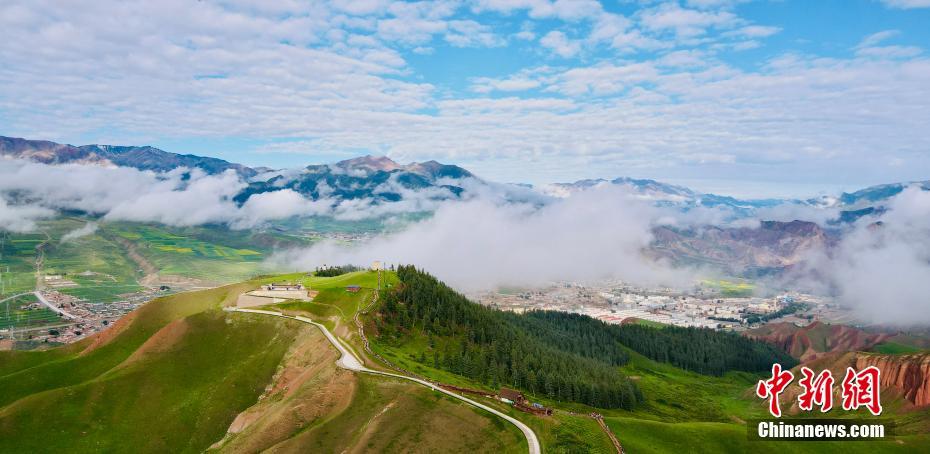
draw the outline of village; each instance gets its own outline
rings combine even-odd
[[[597,283],[562,282],[531,290],[526,289],[476,293],[468,296],[482,304],[504,310],[520,313],[531,310],[548,310],[583,314],[611,324],[620,324],[638,321],[685,327],[700,327],[714,329],[739,331],[774,319],[807,326],[814,319],[833,322],[849,322],[851,314],[838,306],[829,298],[795,292],[788,292],[768,297],[746,296],[726,296],[705,287],[697,286],[689,292],[667,288],[646,288],[633,286],[620,281],[605,281]]]
[[[0,327],[0,341],[7,347],[12,347],[13,341],[25,341],[31,345],[73,343],[99,332],[106,330],[122,317],[156,296],[165,292],[157,289],[150,289],[146,291],[124,295],[122,300],[107,302],[93,302],[60,292],[54,289],[64,287],[60,285],[34,292],[37,301],[19,307],[18,311],[28,313],[46,313],[54,316],[47,318],[44,323]]]

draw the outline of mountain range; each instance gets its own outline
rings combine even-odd
[[[710,221],[691,225],[659,225],[654,228],[651,253],[679,263],[700,263],[718,266],[740,275],[757,275],[778,272],[799,263],[807,251],[816,248],[830,248],[838,242],[846,226],[865,216],[879,214],[887,209],[887,202],[911,183],[930,191],[930,181],[878,185],[837,196],[797,200],[770,199],[742,200],[733,197],[701,193],[688,188],[652,180],[622,177],[610,180],[587,179],[569,183],[558,183],[532,188],[545,197],[562,198],[603,185],[624,186],[640,198],[662,207],[670,207],[686,212],[700,208],[723,209],[731,220],[764,218],[764,210],[781,205],[796,205],[804,208],[830,210],[831,220],[821,224],[803,219],[781,219],[752,224],[731,223],[716,225]],[[363,200],[367,203],[388,204],[411,199],[437,201],[469,198],[468,189],[491,184],[461,167],[432,161],[400,164],[386,157],[365,156],[329,164],[316,164],[297,169],[276,170],[250,167],[215,158],[167,152],[150,146],[74,145],[0,136],[0,158],[28,160],[48,164],[75,164],[129,167],[145,171],[166,172],[181,168],[198,169],[213,175],[229,171],[237,173],[247,185],[232,199],[240,206],[253,195],[289,189],[311,200],[346,201]],[[507,193],[505,201],[517,196]]]
[[[119,166],[164,173],[182,167],[201,170],[214,175],[231,169],[249,181],[249,188],[237,198],[242,201],[253,194],[288,188],[315,199],[324,196],[352,199],[370,196],[393,202],[401,196],[395,191],[381,191],[385,184],[396,183],[398,189],[418,190],[436,188],[446,189],[451,197],[460,196],[464,188],[453,181],[468,178],[480,179],[462,167],[431,161],[402,165],[384,156],[365,156],[328,164],[309,165],[298,171],[281,171],[250,167],[216,158],[168,152],[151,146],[86,145],[78,146],[47,141],[0,136],[0,157],[22,159],[49,164],[86,164]],[[850,221],[883,208],[883,202],[898,194],[908,185],[916,184],[930,191],[930,181],[876,185],[834,197],[824,197],[801,200],[773,199],[743,199],[695,191],[691,189],[650,179],[621,177],[613,179],[585,179],[567,183],[554,183],[536,188],[541,193],[555,197],[563,197],[601,185],[610,184],[628,187],[643,197],[658,204],[684,207],[725,207],[745,215],[756,209],[787,203],[836,208],[849,213],[841,220]]]

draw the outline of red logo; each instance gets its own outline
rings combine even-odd
[[[882,411],[880,399],[880,370],[874,366],[870,366],[857,373],[852,367],[847,368],[846,374],[842,382],[842,409],[849,411],[864,407],[877,417]],[[801,367],[800,371],[802,376],[798,383],[803,391],[797,396],[799,408],[804,411],[813,411],[814,405],[818,405],[822,413],[830,411],[833,406],[833,386],[835,381],[830,370],[824,370],[817,374],[807,367]],[[781,364],[775,363],[772,367],[772,378],[758,381],[756,389],[757,396],[763,399],[769,399],[769,411],[775,417],[782,417],[778,397],[795,378],[791,371],[783,370]]]
[[[880,380],[880,370],[874,366],[870,366],[857,373],[852,367],[847,368],[847,371],[842,383],[842,405],[845,410],[854,410],[864,406],[874,415],[880,415],[882,411],[879,394]]]
[[[806,367],[802,367],[801,372],[803,376],[799,382],[804,391],[798,396],[799,408],[805,411],[812,411],[814,403],[821,407],[820,411],[825,413],[832,409],[833,403],[833,389],[834,379],[830,370],[823,370],[817,377],[812,370]]]
[[[782,371],[781,364],[775,363],[772,367],[772,378],[768,380],[760,380],[757,385],[756,394],[761,398],[770,400],[769,405],[771,414],[776,417],[781,417],[781,412],[778,399],[778,395],[782,393],[787,386],[793,381],[794,377],[790,371]]]

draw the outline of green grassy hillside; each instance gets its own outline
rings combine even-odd
[[[385,451],[442,452],[519,452],[525,449],[525,439],[513,426],[415,384],[388,379],[358,376],[335,367],[336,352],[315,327],[294,321],[259,315],[222,312],[221,307],[233,303],[238,295],[265,282],[306,278],[322,288],[338,289],[350,282],[371,285],[371,273],[363,272],[339,278],[309,278],[304,275],[276,276],[209,290],[172,295],[149,302],[104,333],[75,344],[40,352],[0,351],[0,452],[201,452],[210,448],[224,452],[253,452],[265,449],[300,452]],[[351,311],[363,295],[353,294],[351,298],[334,297],[329,301]]]
[[[219,311],[210,311],[191,316],[172,323],[123,362],[99,375],[79,383],[58,387],[22,399],[0,410],[0,451],[19,452],[61,451],[154,452],[199,452],[220,438],[236,415],[254,402],[274,372],[283,353],[303,327],[275,319],[231,317]]]

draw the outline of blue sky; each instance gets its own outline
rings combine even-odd
[[[539,183],[597,177],[649,177],[737,195],[801,195],[886,182],[930,178],[930,59],[930,0],[788,1],[690,0],[673,1],[507,0],[400,2],[387,0],[250,2],[243,0],[190,2],[186,0],[66,3],[41,0],[0,4],[0,134],[73,143],[151,144],[170,151],[216,156],[251,165],[291,167],[369,154],[385,154],[401,162],[432,159],[462,165],[493,180]]]

